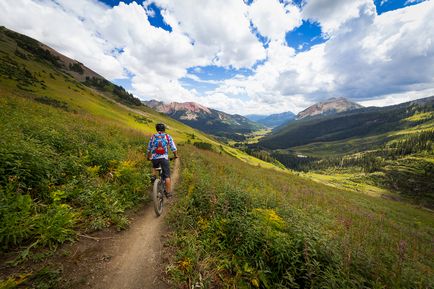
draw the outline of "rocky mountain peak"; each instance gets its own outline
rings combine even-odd
[[[343,97],[335,97],[325,100],[327,101],[317,103],[309,107],[297,114],[297,119],[301,119],[317,115],[326,115],[331,114],[358,109],[364,107],[361,105],[350,101]]]

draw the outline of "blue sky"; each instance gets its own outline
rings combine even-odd
[[[408,0],[251,0],[247,1],[235,0],[172,0],[121,1],[103,0],[5,0],[0,2],[0,24],[35,38],[64,54],[79,61],[108,79],[122,86],[143,100],[154,99],[165,101],[195,101],[207,106],[228,112],[241,114],[262,113],[297,112],[316,102],[332,97],[344,97],[365,105],[389,105],[434,94],[434,19],[434,1]]]

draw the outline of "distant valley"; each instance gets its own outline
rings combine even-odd
[[[260,115],[256,114],[246,115],[246,117],[252,121],[256,122],[265,126],[266,127],[270,128],[274,128],[280,126],[289,122],[295,119],[296,115],[289,111],[287,112],[280,113],[268,115]]]

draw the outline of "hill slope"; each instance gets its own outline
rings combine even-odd
[[[380,188],[370,187],[369,191],[375,194],[384,194],[383,188],[400,194],[395,199],[403,198],[415,203],[432,208],[434,203],[434,144],[434,96],[423,99],[384,108],[366,108],[334,115],[304,119],[291,123],[261,140],[259,145],[272,150],[270,155],[288,167],[294,169],[319,173],[320,175],[310,174],[320,180],[339,186],[344,185],[353,189],[366,188],[369,183]]]
[[[261,140],[259,144],[265,147],[273,149],[283,149],[318,142],[325,142],[336,141],[356,137],[366,137],[379,134],[407,129],[414,127],[420,124],[419,122],[403,121],[404,119],[412,116],[420,111],[431,111],[434,104],[434,96],[424,100],[410,102],[393,106],[383,107],[374,107],[359,109],[355,111],[345,112],[334,115],[303,119],[298,121],[292,122]]]
[[[247,134],[262,128],[262,126],[240,115],[231,115],[214,109],[208,108],[197,103],[189,102],[182,103],[174,102],[167,104],[154,100],[149,101],[143,101],[144,104],[154,109],[197,129],[209,134],[219,137],[240,141],[245,139],[244,134]]]

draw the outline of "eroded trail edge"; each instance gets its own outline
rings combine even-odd
[[[100,261],[88,274],[82,288],[127,289],[170,288],[162,281],[161,274],[161,266],[164,228],[164,219],[171,201],[166,201],[163,213],[160,217],[156,217],[152,203],[148,204],[142,214],[137,215],[130,225],[129,229],[121,233],[117,234],[111,239],[107,239],[99,243],[100,251],[95,247],[95,256]],[[172,185],[175,189],[179,178],[179,160],[176,158],[172,175]],[[88,251],[87,258],[91,259],[91,252]]]

